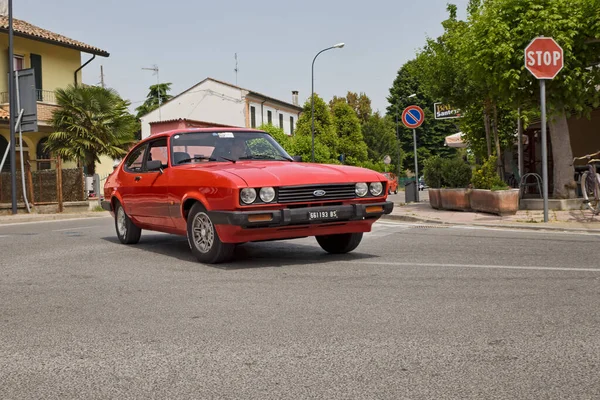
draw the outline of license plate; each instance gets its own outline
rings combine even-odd
[[[336,210],[328,210],[326,211],[313,211],[308,213],[308,216],[309,220],[325,220],[338,219],[338,211]]]

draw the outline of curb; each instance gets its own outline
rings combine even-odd
[[[100,218],[110,216],[109,212],[101,212],[98,211],[94,212],[69,213],[53,214],[20,214],[16,216],[0,216],[0,226],[5,225],[9,225],[25,223],[56,221],[91,218]]]
[[[416,222],[441,225],[469,226],[478,227],[501,228],[518,229],[522,230],[539,231],[568,232],[600,234],[600,229],[576,228],[555,227],[543,225],[539,226],[533,226],[509,224],[499,224],[477,223],[469,223],[449,222],[409,216],[388,214],[383,216],[382,219],[401,221],[406,222]]]

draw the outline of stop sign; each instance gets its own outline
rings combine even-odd
[[[525,49],[525,67],[538,79],[552,79],[560,72],[564,65],[563,49],[550,37],[538,37],[531,42]]]

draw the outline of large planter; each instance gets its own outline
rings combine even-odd
[[[469,197],[470,189],[440,189],[440,194],[441,208],[447,210],[464,211],[468,211],[471,209]]]
[[[442,208],[441,203],[440,190],[442,189],[438,189],[430,188],[428,191],[430,206],[435,209],[439,209]]]
[[[470,196],[470,207],[475,211],[496,214],[501,216],[512,215],[516,214],[519,208],[519,189],[500,190],[496,191],[477,189],[472,189]]]

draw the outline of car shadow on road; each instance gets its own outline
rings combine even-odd
[[[233,260],[227,263],[217,264],[207,266],[219,269],[228,270],[297,266],[330,262],[342,261],[346,263],[358,260],[377,258],[378,256],[359,252],[360,248],[349,254],[335,255],[326,253],[317,244],[313,246],[290,240],[282,240],[269,242],[248,243],[235,247]],[[185,238],[160,234],[143,235],[139,243],[129,247],[133,250],[135,249],[175,258],[182,261],[199,264],[193,255]],[[104,237],[103,240],[120,245],[119,240],[115,237]]]

